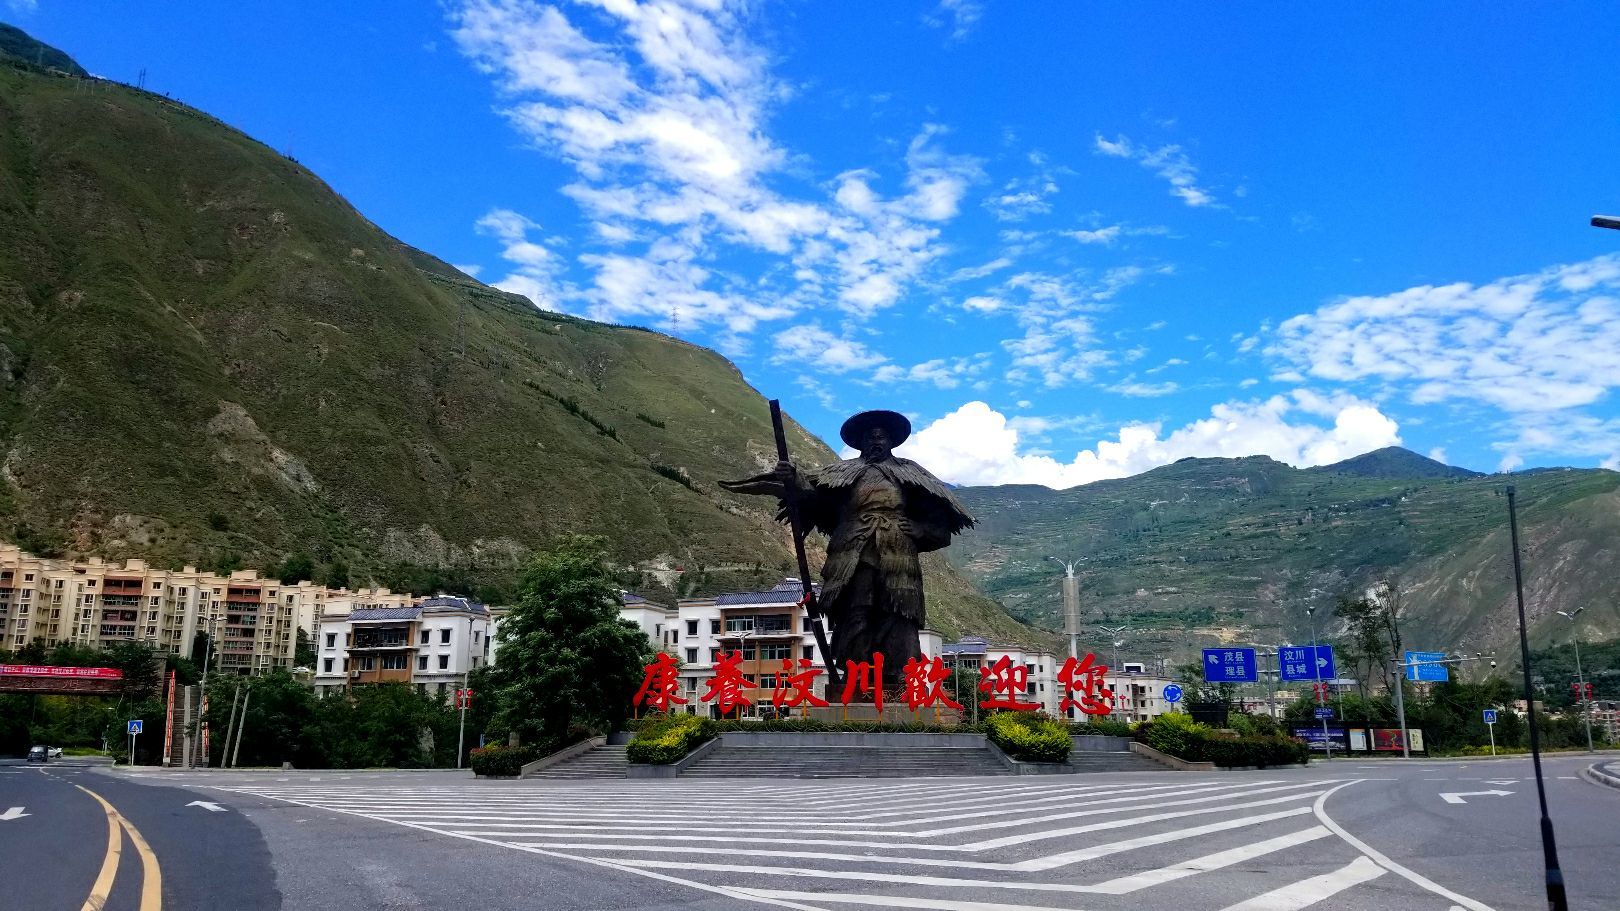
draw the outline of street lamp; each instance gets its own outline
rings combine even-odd
[[[1097,627],[1100,631],[1108,634],[1113,640],[1113,662],[1112,669],[1115,676],[1114,698],[1110,713],[1111,717],[1116,714],[1120,700],[1119,687],[1119,679],[1121,672],[1119,664],[1119,650],[1125,641],[1122,637],[1128,627]]]
[[[1614,216],[1594,215],[1591,219],[1591,225],[1595,227],[1614,229],[1620,229],[1620,217]]]
[[[1593,744],[1591,729],[1591,702],[1587,695],[1586,685],[1582,668],[1580,653],[1580,643],[1578,631],[1575,627],[1576,618],[1585,608],[1581,606],[1569,612],[1560,610],[1555,612],[1571,622],[1572,636],[1575,652],[1580,701],[1583,708],[1583,716],[1585,724],[1585,730],[1589,753],[1595,752]]]

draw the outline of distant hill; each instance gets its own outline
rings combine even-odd
[[[1584,604],[1583,636],[1620,639],[1620,474],[1603,470],[1562,470],[1486,476],[1443,465],[1402,449],[1388,449],[1320,468],[1298,470],[1265,457],[1184,460],[1140,475],[1062,490],[1023,486],[964,488],[957,493],[981,524],[949,551],[952,560],[1020,619],[1061,629],[1058,558],[1082,560],[1082,601],[1088,625],[1127,625],[1130,655],[1184,657],[1197,648],[1222,643],[1301,642],[1310,638],[1305,606],[1314,604],[1323,634],[1331,634],[1333,600],[1385,578],[1397,579],[1406,596],[1405,640],[1414,648],[1512,651],[1515,632],[1504,484],[1518,485],[1529,611],[1538,642],[1569,633],[1554,611]]]
[[[1455,478],[1478,477],[1481,473],[1449,465],[1400,447],[1391,446],[1328,465],[1309,469],[1314,472],[1350,474],[1366,477],[1391,479],[1440,478]]]
[[[20,29],[0,22],[0,59],[44,70],[53,69],[75,76],[83,77],[89,75],[74,59],[65,53],[32,37]]]
[[[727,495],[714,482],[753,474],[775,461],[766,400],[719,354],[660,334],[540,312],[526,299],[490,288],[383,233],[305,168],[213,118],[148,92],[102,81],[94,92],[25,64],[0,67],[0,535],[36,552],[146,558],[160,564],[267,568],[291,556],[307,556],[324,582],[375,581],[414,589],[509,580],[525,553],[566,532],[600,533],[611,541],[629,587],[656,599],[768,585],[793,568],[789,538],[761,499]],[[930,557],[930,622],[948,637],[972,632],[1015,641],[1043,638],[1014,621],[942,560]],[[835,457],[823,443],[790,422],[789,440],[796,457],[815,464]]]

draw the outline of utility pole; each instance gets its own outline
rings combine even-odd
[[[1572,636],[1575,652],[1578,687],[1578,697],[1583,708],[1583,716],[1589,753],[1595,752],[1591,728],[1591,700],[1588,695],[1582,667],[1580,652],[1580,639],[1578,629],[1575,625],[1577,616],[1584,610],[1585,606],[1578,606],[1572,612],[1556,611],[1556,613],[1571,622]]]
[[[238,706],[238,698],[242,693],[242,688],[239,684],[233,689],[231,710],[223,743],[222,761],[221,768],[229,767],[230,748],[236,726]]]
[[[236,727],[235,741],[231,756],[231,767],[235,768],[238,764],[241,743],[246,721],[248,704],[251,694],[251,686],[244,682],[243,689],[242,711]]]
[[[1119,664],[1119,648],[1125,643],[1121,637],[1128,628],[1122,627],[1098,627],[1099,630],[1109,635],[1113,641],[1113,665],[1111,669],[1115,678],[1115,682],[1110,714],[1111,719],[1117,714],[1120,700],[1120,679],[1122,670]]]
[[[469,614],[469,622],[465,660],[463,670],[463,678],[461,691],[458,695],[459,712],[460,716],[458,738],[457,760],[456,769],[462,769],[465,738],[466,711],[470,696],[468,688],[472,648],[472,631],[474,618]]]
[[[1568,907],[1564,881],[1556,850],[1555,836],[1547,805],[1540,757],[1539,738],[1532,681],[1531,655],[1529,650],[1516,511],[1516,486],[1509,484],[1506,489],[1509,511],[1511,540],[1524,689],[1528,712],[1530,743],[1540,810],[1540,828],[1544,854],[1545,884],[1549,911],[1567,911]]]

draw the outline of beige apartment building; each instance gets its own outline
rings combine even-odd
[[[159,650],[190,658],[196,633],[207,632],[218,642],[216,671],[251,675],[293,666],[297,629],[302,628],[312,637],[328,602],[411,600],[384,590],[355,592],[328,589],[307,581],[291,585],[260,577],[256,571],[242,570],[223,576],[187,567],[177,571],[154,568],[135,558],[116,565],[94,557],[77,562],[40,558],[0,542],[0,649],[15,650],[37,640],[98,648],[125,641],[141,641]]]

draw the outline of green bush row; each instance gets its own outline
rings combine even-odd
[[[523,766],[545,755],[536,746],[522,746],[512,747],[501,745],[491,745],[481,748],[475,748],[470,753],[470,765],[475,774],[481,776],[493,776],[514,777],[519,775]]]
[[[1026,762],[1062,763],[1066,761],[1073,747],[1068,724],[1037,713],[1001,712],[987,718],[988,738],[1013,759]]]
[[[1310,749],[1304,742],[1291,738],[1273,735],[1222,737],[1212,728],[1180,713],[1170,713],[1138,726],[1135,731],[1136,740],[1163,753],[1191,762],[1211,762],[1220,767],[1270,767],[1307,763]]]
[[[694,715],[671,715],[653,719],[644,719],[627,747],[627,761],[637,764],[672,764],[685,756],[694,748],[717,735],[718,727],[715,721],[706,717]]]

